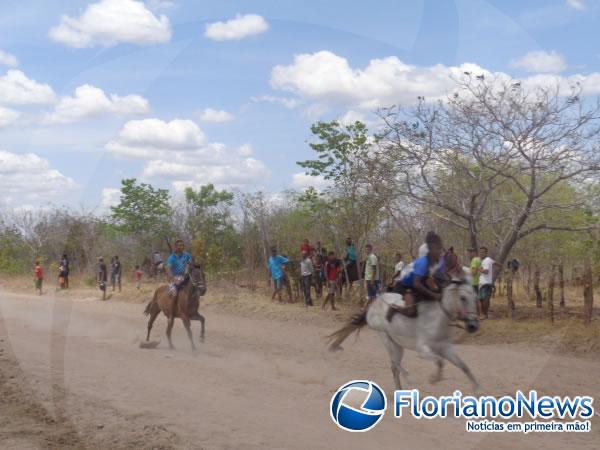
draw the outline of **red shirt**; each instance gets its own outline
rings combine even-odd
[[[302,243],[300,249],[301,253],[302,253],[306,252],[311,257],[314,252],[314,246],[313,248],[310,244],[306,244]]]
[[[327,260],[325,264],[325,268],[326,276],[327,280],[332,281],[337,281],[338,277],[338,275],[341,271],[341,266],[338,260],[332,261]]]
[[[35,269],[35,275],[37,279],[43,279],[43,271],[41,267],[42,266],[36,266]]]
[[[142,274],[143,273],[139,270],[135,271],[135,278],[137,281],[141,280]]]

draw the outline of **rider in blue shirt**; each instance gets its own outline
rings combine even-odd
[[[402,294],[405,306],[393,306],[388,313],[389,320],[396,311],[410,317],[414,317],[417,313],[416,304],[420,301],[442,300],[441,288],[437,280],[444,277],[445,271],[444,262],[442,256],[443,250],[441,238],[437,234],[429,233],[427,237],[428,254],[415,260],[412,270],[401,279],[396,285],[395,292]]]
[[[188,267],[192,260],[192,255],[184,251],[184,244],[183,240],[179,239],[175,243],[175,251],[171,254],[167,260],[167,272],[172,281],[172,285],[175,291],[175,294],[173,304],[173,314],[176,306],[179,291],[185,284],[187,280],[186,276],[188,272]]]

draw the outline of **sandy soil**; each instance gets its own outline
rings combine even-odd
[[[314,320],[297,305],[284,305],[299,312],[296,319],[281,320],[236,314],[234,310],[209,304],[202,310],[207,318],[207,341],[192,353],[180,322],[175,325],[174,340],[177,350],[169,351],[164,336],[166,320],[160,317],[151,336],[162,341],[155,351],[138,348],[145,335],[146,319],[142,314],[143,306],[114,300],[99,303],[94,297],[57,298],[51,294],[41,297],[0,292],[0,440],[2,448],[113,448],[284,449],[357,448],[468,449],[491,448],[600,449],[600,417],[593,418],[591,433],[531,433],[527,435],[503,433],[466,433],[464,419],[429,420],[395,419],[389,412],[372,432],[354,435],[337,429],[328,416],[329,398],[340,385],[352,379],[367,378],[378,382],[388,394],[394,390],[386,354],[376,334],[366,329],[357,340],[347,341],[344,352],[329,353],[322,338],[336,327],[329,319]],[[460,352],[480,380],[485,394],[503,395],[534,388],[547,395],[600,395],[598,380],[600,361],[568,357],[519,345],[470,345],[461,345]],[[410,352],[404,360],[413,380],[404,387],[416,387],[426,393],[451,394],[456,388],[470,393],[470,385],[458,370],[449,366],[444,380],[433,387],[427,381],[433,367]],[[193,328],[197,339],[199,324]]]

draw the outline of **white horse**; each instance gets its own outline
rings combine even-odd
[[[365,325],[379,332],[390,356],[392,372],[397,389],[401,389],[400,374],[406,376],[408,372],[401,365],[405,348],[423,353],[427,348],[427,356],[435,361],[438,370],[430,380],[434,383],[442,379],[444,360],[447,360],[462,370],[473,384],[474,390],[478,390],[479,384],[468,367],[457,355],[451,342],[450,329],[451,324],[456,321],[464,322],[466,330],[471,333],[476,332],[479,328],[476,298],[471,283],[464,279],[453,279],[444,290],[441,301],[428,301],[418,303],[418,316],[414,319],[396,312],[389,321],[387,317],[390,304],[403,305],[402,295],[390,293],[380,294],[367,310],[353,317],[348,324],[329,336],[333,340],[329,348],[333,351],[341,349],[340,344],[351,334],[358,331]]]

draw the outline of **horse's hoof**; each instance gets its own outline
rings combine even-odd
[[[336,346],[331,346],[329,349],[329,351],[333,352],[342,351],[344,350],[342,346],[338,345]]]

